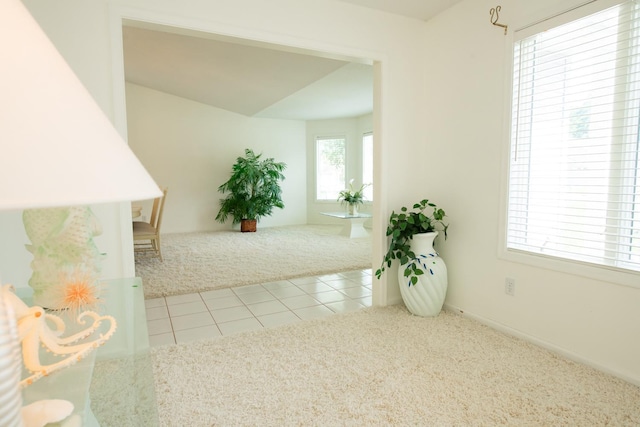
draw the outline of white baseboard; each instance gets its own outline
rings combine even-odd
[[[449,304],[445,304],[444,309],[464,316],[504,333],[527,341],[565,357],[576,362],[589,366],[640,387],[640,378],[635,377],[625,373],[617,371],[555,345],[535,337],[514,329],[502,324],[472,313],[463,310],[455,306]]]

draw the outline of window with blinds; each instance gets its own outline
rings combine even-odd
[[[628,1],[556,27],[537,30],[534,26],[514,35],[513,60],[513,86],[506,242],[508,251],[521,251],[640,272],[640,18],[640,4]]]

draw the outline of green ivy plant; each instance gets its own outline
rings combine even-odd
[[[383,259],[382,265],[375,273],[378,280],[386,269],[391,267],[393,260],[398,260],[401,266],[406,264],[403,276],[409,278],[408,285],[416,285],[419,276],[426,272],[421,267],[426,267],[410,248],[411,241],[416,234],[438,231],[442,231],[446,240],[448,225],[443,220],[446,215],[444,210],[438,207],[427,199],[413,205],[413,211],[403,206],[398,214],[394,210],[389,219],[386,235],[391,237],[389,248]]]

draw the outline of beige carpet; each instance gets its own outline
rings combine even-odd
[[[640,426],[640,388],[585,366],[567,360],[526,342],[507,336],[459,315],[444,312],[436,318],[421,318],[409,315],[403,307],[376,308],[254,332],[152,349],[152,354],[161,426],[493,426]]]
[[[340,226],[326,225],[260,228],[254,233],[242,233],[238,231],[229,231],[202,233],[170,234],[162,236],[163,263],[157,258],[136,256],[136,275],[142,277],[146,298],[175,295],[277,280],[368,268],[372,267],[370,238],[359,238],[351,239],[340,235]]]

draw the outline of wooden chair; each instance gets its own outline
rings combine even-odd
[[[163,261],[161,250],[161,246],[160,231],[167,189],[165,188],[161,197],[154,199],[152,210],[149,222],[139,221],[133,221],[133,228],[134,253],[151,253],[159,258]]]

